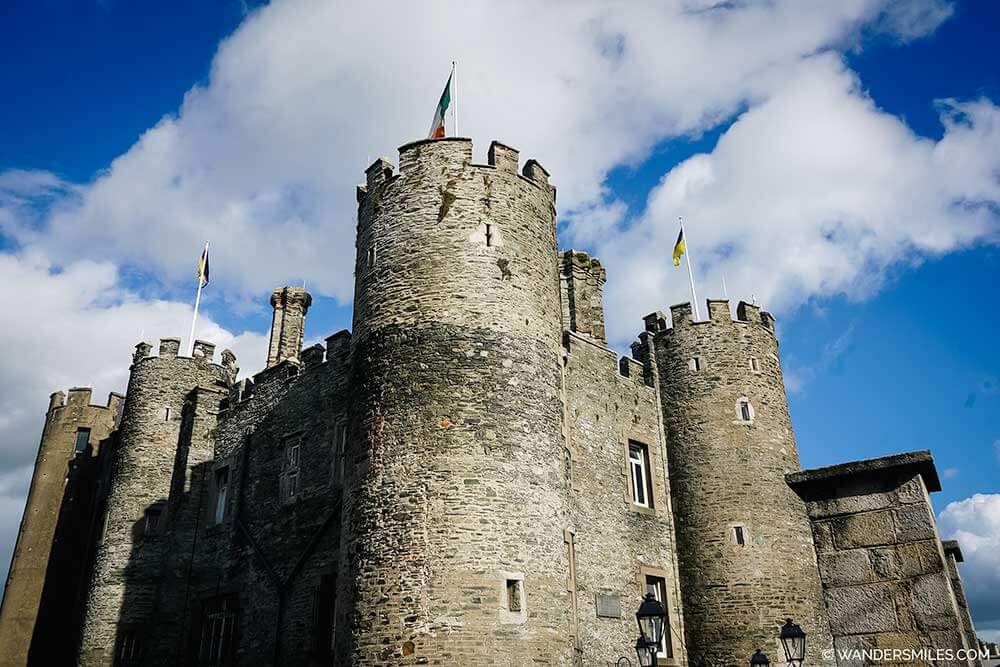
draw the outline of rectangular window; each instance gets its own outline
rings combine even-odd
[[[511,612],[520,612],[522,609],[522,602],[521,598],[522,592],[522,581],[517,579],[506,579],[506,598],[507,610]]]
[[[234,654],[236,622],[238,617],[235,601],[230,597],[222,597],[205,603],[198,648],[198,665],[208,667],[219,667],[232,664],[232,659]]]
[[[368,268],[374,267],[376,260],[376,251],[375,247],[369,247],[366,252],[366,264]]]
[[[318,658],[330,660],[334,655],[334,645],[336,637],[336,616],[335,612],[336,598],[336,575],[328,575],[322,577],[318,586],[314,592],[313,615],[313,634],[314,652]]]
[[[744,528],[741,526],[734,526],[734,537],[735,543],[739,546],[745,546],[745,541]]]
[[[141,626],[119,626],[114,661],[115,666],[139,665],[143,664],[144,638]]]
[[[91,430],[90,428],[78,428],[76,432],[75,449],[75,453],[81,453],[85,451],[89,445]]]
[[[280,496],[283,503],[294,501],[298,495],[300,490],[301,437],[297,436],[287,438],[284,447],[284,455],[280,477]]]
[[[158,535],[162,527],[162,509],[159,507],[150,507],[145,512],[145,520],[144,531],[146,535]]]
[[[663,637],[657,652],[657,658],[672,658],[672,645],[669,614],[669,608],[667,603],[666,588],[666,580],[662,577],[651,575],[645,575],[646,593],[653,593],[656,599],[664,605],[668,612],[668,616],[665,620],[663,631]]]
[[[215,494],[214,523],[219,524],[225,520],[227,512],[229,473],[228,467],[224,467],[215,471]]]
[[[493,235],[492,232],[492,225],[489,223],[485,223],[485,234],[486,246],[488,247],[492,246]]]
[[[748,402],[744,400],[740,402],[740,411],[742,420],[746,422],[751,422],[751,415],[750,406]]]
[[[760,368],[758,359],[755,357],[750,357],[750,367],[753,372],[759,372]]]
[[[629,441],[629,461],[628,461],[631,484],[632,500],[634,504],[643,507],[652,507],[651,488],[651,479],[649,473],[649,466],[648,451],[645,445]]]
[[[334,429],[333,442],[333,449],[331,453],[331,483],[336,484],[342,483],[344,476],[344,469],[347,434],[347,425],[343,422],[336,424]]]

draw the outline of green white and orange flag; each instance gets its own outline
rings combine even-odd
[[[449,77],[436,109],[432,124],[428,138],[441,138],[445,136],[445,115],[451,104],[451,98],[452,82],[454,74],[454,68]]]

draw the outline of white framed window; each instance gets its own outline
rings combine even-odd
[[[640,443],[630,441],[628,445],[628,466],[630,478],[632,502],[638,506],[648,508],[652,506],[648,451],[646,446]]]
[[[737,421],[749,424],[753,423],[755,415],[753,407],[746,395],[737,400],[736,411]]]
[[[664,608],[669,613],[663,625],[663,636],[660,645],[657,650],[657,659],[666,659],[672,657],[672,642],[670,625],[669,610],[666,592],[666,581],[664,577],[648,574],[645,575],[646,592],[654,595],[656,600],[663,604]]]
[[[701,357],[696,357],[689,358],[688,366],[691,371],[697,372],[702,370],[703,366]]]
[[[215,492],[214,515],[214,523],[219,524],[223,522],[226,516],[227,510],[228,491],[229,483],[229,471],[228,466],[215,470]]]
[[[223,597],[208,601],[203,608],[201,635],[198,649],[199,665],[216,667],[230,664],[235,650],[235,633],[238,612],[235,600],[230,597]]]
[[[760,364],[758,358],[751,356],[750,359],[750,368],[752,372],[756,373],[760,373]]]
[[[371,268],[375,266],[377,255],[376,249],[373,245],[368,248],[366,252],[366,267]]]
[[[735,545],[742,547],[746,545],[747,538],[745,526],[737,525],[732,528],[733,533],[732,538]]]

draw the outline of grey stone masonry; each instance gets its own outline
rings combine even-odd
[[[66,638],[66,627],[46,627],[46,623],[38,622],[44,587],[57,573],[50,570],[50,559],[54,564],[62,554],[51,552],[57,539],[57,525],[65,506],[71,499],[67,494],[67,484],[77,463],[96,456],[101,443],[115,428],[122,396],[114,393],[108,396],[106,405],[92,405],[90,388],[71,388],[67,395],[60,391],[51,395],[22,521],[12,556],[0,618],[0,651],[5,665],[27,665],[33,642],[36,651],[43,650],[59,637]],[[73,607],[72,591],[63,591],[63,608]],[[64,539],[59,548],[69,550],[68,540]],[[74,532],[83,534],[84,528],[78,526]],[[77,449],[82,442],[87,443],[83,449]],[[47,609],[50,617],[55,609]]]
[[[976,645],[967,635],[962,610],[953,586],[952,574],[940,541],[928,493],[941,489],[930,452],[920,451],[789,474],[786,481],[806,502],[818,555],[819,571],[835,646],[840,651],[848,649],[918,650],[970,649]],[[957,660],[941,664],[968,665],[975,661]],[[841,660],[841,664],[866,664],[850,660]]]
[[[116,451],[102,539],[98,546],[94,570],[91,576],[79,661],[81,665],[108,665],[124,632],[142,632],[152,620],[157,604],[157,593],[164,557],[168,551],[164,531],[171,518],[167,504],[175,478],[175,459],[182,458],[181,475],[185,475],[186,453],[194,438],[207,437],[209,432],[194,433],[189,429],[190,394],[197,386],[228,389],[231,378],[228,369],[213,363],[204,345],[196,357],[178,357],[179,339],[161,339],[158,357],[137,357],[133,362],[119,429],[119,447]],[[192,451],[204,451],[203,447],[195,446]]]
[[[353,664],[570,664],[575,649],[565,636],[571,626],[572,602],[566,583],[570,563],[563,534],[569,523],[563,486],[559,284],[556,257],[554,193],[540,168],[518,174],[518,151],[494,141],[486,165],[473,165],[471,140],[450,138],[417,142],[401,147],[399,175],[382,159],[371,166],[360,194],[352,349],[355,405],[344,510],[345,581],[354,585],[337,598],[352,603],[344,653]]]
[[[671,307],[673,327],[668,329],[662,315],[654,313],[646,318],[646,335],[652,338],[652,351],[632,347],[658,377],[667,443],[688,656],[691,661],[706,660],[719,664],[743,664],[758,646],[767,654],[782,655],[776,639],[783,620],[791,616],[809,635],[807,662],[819,665],[824,650],[833,647],[823,606],[809,522],[803,502],[785,485],[784,474],[799,470],[799,461],[788,411],[772,318],[750,304],[740,303],[734,321],[727,301],[709,300],[707,321],[692,321],[690,303]]]
[[[952,587],[962,620],[967,642],[975,646],[977,642],[977,637],[959,569],[958,564],[965,561],[958,542],[954,540],[947,540],[942,543]],[[982,663],[977,658],[977,664]]]
[[[270,302],[273,308],[273,315],[269,342],[267,366],[271,367],[286,359],[297,359],[302,346],[305,318],[312,301],[311,295],[302,287],[286,286],[274,290]]]
[[[560,253],[559,260],[563,327],[578,334],[589,336],[601,343],[605,342],[605,326],[603,300],[603,289],[606,279],[606,272],[598,259],[590,257],[587,253],[572,250]]]

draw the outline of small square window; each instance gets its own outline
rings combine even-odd
[[[688,366],[690,370],[698,372],[702,370],[702,361],[700,357],[694,357],[689,360]]]

